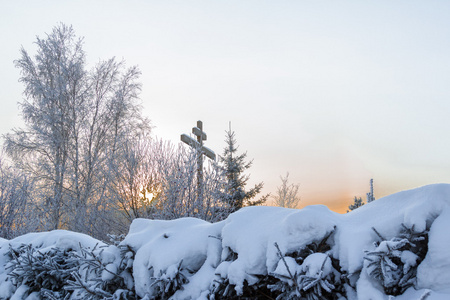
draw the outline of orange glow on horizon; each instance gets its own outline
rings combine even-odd
[[[338,213],[347,213],[348,206],[353,203],[354,196],[362,197],[365,203],[365,195],[357,195],[351,192],[341,192],[340,194],[323,192],[324,193],[312,195],[300,195],[301,199],[297,208],[301,209],[307,206],[314,205],[325,205],[331,210]],[[273,206],[272,200],[269,200],[266,205]]]

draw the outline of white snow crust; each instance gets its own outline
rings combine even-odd
[[[169,271],[179,264],[184,268],[193,271],[198,271],[206,261],[208,249],[209,240],[219,237],[222,223],[211,224],[205,221],[193,218],[183,218],[171,221],[138,219],[133,221],[128,234],[122,244],[131,246],[136,253],[135,259],[133,265],[133,274],[136,286],[136,291],[139,296],[143,297],[148,293],[152,294],[153,290],[152,284],[153,278],[164,276]]]
[[[136,254],[132,262],[134,283],[130,281],[130,287],[134,284],[137,296],[150,298],[155,291],[154,283],[157,278],[173,279],[181,266],[189,280],[171,299],[206,299],[216,278],[227,278],[240,295],[246,282],[249,286],[256,282],[256,275],[278,274],[289,275],[285,263],[281,263],[279,252],[284,255],[297,251],[328,236],[331,249],[328,255],[339,261],[341,271],[350,275],[350,283],[356,288],[347,293],[349,299],[360,299],[384,300],[391,299],[384,292],[380,284],[371,279],[364,263],[365,251],[383,251],[390,247],[389,240],[397,236],[404,225],[417,233],[429,229],[428,253],[417,269],[417,283],[396,299],[419,299],[427,293],[427,300],[450,299],[450,184],[435,184],[394,194],[369,203],[347,214],[338,214],[321,205],[310,206],[300,210],[275,207],[246,207],[232,214],[223,222],[211,223],[193,218],[184,218],[170,221],[137,219],[132,222],[128,235],[120,244],[131,247]],[[0,239],[0,299],[6,299],[13,293],[18,300],[26,287],[16,291],[5,278],[7,273],[5,269],[6,259],[5,255],[10,245],[31,244],[42,251],[54,247],[66,249],[76,249],[81,245],[93,248],[97,244],[105,244],[86,235],[62,230],[48,232],[32,233],[10,240]],[[321,270],[332,273],[331,261],[326,254],[318,253],[307,257],[301,266],[297,265],[294,259],[286,256],[286,262],[292,272],[305,272],[313,275]],[[108,280],[118,267],[119,252],[115,246],[109,246],[103,253],[102,259],[108,272],[102,274],[102,280]],[[417,265],[417,257],[411,252],[404,251],[400,260],[409,267]],[[374,228],[386,241],[381,241]]]
[[[298,210],[276,207],[246,207],[228,217],[222,230],[222,244],[225,253],[229,249],[238,254],[238,258],[229,264],[226,276],[232,284],[236,285],[236,290],[241,293],[244,281],[253,284],[255,279],[253,275],[265,275],[276,270],[279,259],[275,243],[279,245],[281,252],[285,254],[301,248],[310,243],[319,237],[323,237],[334,229],[338,215],[324,206],[318,205]],[[222,259],[226,256],[222,253]]]

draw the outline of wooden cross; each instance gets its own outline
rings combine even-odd
[[[200,200],[202,197],[203,172],[203,154],[213,160],[217,159],[215,153],[210,149],[204,146],[203,143],[207,138],[206,134],[203,130],[202,121],[197,121],[197,126],[192,128],[192,133],[197,136],[197,141],[189,136],[190,135],[184,134],[181,135],[181,141],[187,144],[199,152],[198,156],[197,167],[197,175],[198,193]]]

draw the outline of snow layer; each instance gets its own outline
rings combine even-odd
[[[279,245],[280,250],[284,254],[300,249],[314,241],[320,240],[335,228],[337,215],[324,206],[319,205],[311,206],[301,210],[296,210],[277,207],[250,207],[244,208],[229,216],[222,231],[222,243],[225,253],[230,249],[238,254],[238,258],[227,266],[227,277],[230,283],[236,286],[236,291],[241,292],[244,282],[254,283],[254,275],[265,275],[275,270],[279,260],[275,243]],[[225,259],[226,254],[223,254],[221,259]]]
[[[9,247],[16,248],[22,245],[31,245],[35,248],[39,248],[40,252],[43,253],[54,247],[64,250],[79,249],[81,245],[92,248],[99,246],[105,245],[104,243],[84,234],[63,230],[55,230],[50,232],[33,233],[29,233],[10,240],[6,240],[4,239],[0,240],[0,274],[6,273],[5,272],[4,268],[6,264],[6,254],[9,250]]]
[[[245,282],[250,285],[255,283],[257,279],[254,275],[264,275],[275,272],[280,260],[277,252],[276,243],[283,255],[296,251],[315,241],[319,241],[335,230],[335,234],[330,237],[333,256],[340,261],[341,269],[351,274],[358,274],[363,270],[364,250],[375,250],[374,243],[382,241],[373,228],[384,238],[388,240],[398,235],[403,225],[417,232],[426,230],[444,210],[450,207],[450,184],[437,184],[402,192],[374,201],[347,214],[340,215],[331,211],[323,205],[311,206],[298,210],[275,207],[246,207],[231,215],[223,222],[211,224],[195,219],[184,219],[168,221],[135,220],[125,241],[139,249],[134,263],[136,288],[140,297],[151,292],[151,277],[155,277],[183,259],[196,270],[201,269],[193,277],[185,290],[177,293],[175,298],[179,299],[199,297],[202,291],[208,288],[212,280],[211,275],[216,274],[222,278],[227,278],[230,284],[234,285],[237,293],[241,293]],[[418,275],[420,287],[425,289],[440,290],[450,287],[450,276],[441,276],[432,270],[439,264],[439,271],[450,275],[450,255],[443,253],[450,245],[440,243],[444,233],[443,229],[450,224],[439,224],[445,222],[437,220],[437,224],[430,229],[430,251]],[[378,285],[369,279],[363,271],[358,283],[358,299],[374,298],[384,299],[384,293]],[[415,264],[406,252],[402,258],[406,264]],[[440,280],[434,280],[428,273],[434,274]],[[444,237],[445,242],[450,244],[449,237]],[[216,253],[221,250],[220,260]],[[437,261],[446,262],[442,266]],[[210,257],[207,264],[201,265]],[[229,259],[233,254],[238,257]],[[439,219],[450,219],[445,216]]]
[[[133,221],[129,233],[125,239],[121,244],[130,246],[136,253],[135,259],[133,265],[133,276],[135,280],[136,292],[139,296],[143,297],[147,294],[153,294],[154,290],[153,283],[155,278],[161,277],[168,271],[181,263],[182,268],[196,273],[206,261],[208,248],[208,241],[220,236],[220,230],[223,224],[221,223],[212,224],[205,221],[193,218],[182,218],[170,221],[138,219]]]
[[[449,232],[450,228],[450,208],[446,208],[436,219],[432,225],[429,234],[428,253],[424,260],[418,268],[418,272],[417,276],[418,280],[418,286],[422,288],[426,288],[439,291],[445,291],[450,293],[450,236]]]
[[[27,295],[28,290],[28,286],[22,285],[17,288],[14,287],[11,281],[7,279],[8,270],[4,270],[7,264],[7,253],[11,247],[15,249],[23,245],[30,245],[34,248],[39,249],[39,253],[45,253],[53,248],[57,248],[68,251],[71,250],[80,251],[80,246],[88,247],[92,249],[99,246],[103,246],[106,245],[102,242],[84,234],[63,230],[56,230],[49,232],[33,233],[29,233],[10,240],[0,239],[0,299],[24,299],[27,297],[28,300],[37,299],[41,299],[34,293]]]
[[[334,255],[340,259],[342,268],[351,273],[358,272],[362,267],[364,252],[360,250],[370,250],[374,249],[373,242],[380,240],[372,228],[375,228],[385,239],[389,240],[398,234],[401,229],[402,222],[408,228],[414,227],[414,231],[419,232],[424,231],[445,208],[450,206],[450,184],[435,184],[390,195],[367,204],[347,214],[341,215],[340,221],[336,235],[336,245]]]
[[[386,251],[393,245],[389,240],[398,236],[403,226],[418,232],[429,230],[428,253],[417,269],[417,283],[395,299],[437,299],[450,299],[450,237],[448,233],[450,226],[450,184],[435,184],[391,195],[369,203],[347,214],[338,214],[321,205],[307,207],[300,210],[275,207],[246,207],[232,214],[224,221],[212,224],[195,218],[184,218],[170,221],[137,219],[133,221],[128,234],[120,246],[127,246],[135,252],[134,260],[127,256],[133,274],[126,278],[128,289],[135,288],[137,296],[150,298],[158,292],[155,283],[159,280],[173,280],[181,271],[187,279],[182,288],[176,291],[170,299],[206,299],[216,279],[226,279],[239,295],[245,286],[254,284],[257,279],[256,275],[279,274],[289,276],[286,263],[291,272],[310,275],[331,270],[331,261],[326,255],[330,255],[340,263],[341,272],[349,274],[350,284],[346,286],[348,299],[366,299],[379,300],[389,299],[380,283],[370,277],[364,258],[365,251]],[[0,238],[0,299],[5,299],[14,292],[18,300],[26,291],[26,287],[13,287],[10,281],[6,281],[6,253],[10,245],[14,247],[23,244],[31,244],[42,252],[53,247],[65,249],[78,249],[79,245],[92,248],[101,242],[87,236],[69,231],[58,230],[50,232],[28,234],[9,241]],[[116,246],[108,246],[100,255],[106,271],[101,274],[101,280],[108,281],[120,266],[120,252]],[[314,242],[318,242],[327,237],[331,250],[326,254],[310,255],[299,265],[294,258],[287,256]],[[401,254],[401,261],[408,267],[417,265],[417,256],[411,252],[405,251]],[[281,263],[280,254],[285,257],[285,263]]]

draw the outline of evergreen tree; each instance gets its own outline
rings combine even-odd
[[[373,179],[371,179],[370,182],[370,192],[368,193],[366,193],[367,199],[367,203],[369,203],[375,200],[373,189]]]
[[[348,206],[349,210],[347,210],[347,214],[350,211],[354,210],[364,205],[366,203],[364,202],[363,201],[361,197],[357,198],[355,195],[353,204],[352,204]],[[373,179],[370,179],[370,192],[366,193],[367,204],[375,200],[373,189]]]
[[[364,205],[365,203],[363,202],[361,197],[357,198],[355,195],[354,200],[353,204],[352,204],[348,206],[349,210],[347,210],[347,214],[350,211],[352,211]]]
[[[256,195],[260,193],[263,187],[263,181],[257,184],[249,190],[246,190],[245,187],[249,179],[249,175],[244,175],[244,171],[250,168],[252,164],[252,161],[246,162],[247,153],[237,154],[238,147],[236,145],[235,132],[231,131],[231,125],[230,128],[226,133],[226,146],[224,149],[223,156],[219,156],[219,160],[222,164],[224,173],[226,180],[224,191],[221,196],[221,200],[230,207],[230,211],[233,212],[245,206],[250,206],[263,204],[268,198],[269,194],[262,196],[259,200],[251,201]]]

